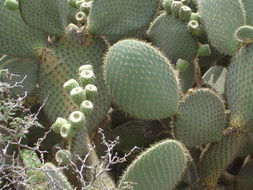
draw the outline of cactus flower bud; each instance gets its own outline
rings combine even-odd
[[[86,94],[86,98],[87,100],[91,100],[95,95],[96,97],[97,91],[97,87],[95,85],[91,84],[87,84],[84,89]]]
[[[205,45],[201,45],[198,50],[198,54],[197,52],[198,56],[209,56],[211,54],[211,50],[209,44],[203,44]]]
[[[83,70],[79,75],[79,81],[81,86],[86,86],[88,84],[93,84],[95,82],[95,78],[96,78],[93,71],[89,70]]]
[[[84,89],[81,87],[77,87],[73,88],[70,92],[70,96],[72,100],[76,105],[80,105],[80,103],[86,99],[86,95]]]
[[[63,84],[63,88],[67,91],[68,95],[72,89],[78,87],[79,87],[79,86],[78,82],[74,79],[71,79],[69,80]]]
[[[73,157],[72,153],[70,151],[66,150],[61,150],[57,151],[57,152],[55,156],[55,159],[59,165],[65,165],[69,164],[71,160]]]
[[[179,12],[180,8],[184,5],[183,4],[181,1],[173,1],[172,4],[172,8],[171,6],[172,13],[174,17],[178,17],[179,16]]]
[[[4,6],[8,8],[9,10],[13,10],[14,11],[18,9],[19,7],[18,1],[16,0],[6,0],[4,4]]]
[[[183,6],[180,8],[179,15],[180,20],[185,21],[187,22],[190,18],[192,13],[192,11],[190,7],[186,6]]]
[[[86,124],[86,120],[84,114],[82,112],[78,111],[76,111],[72,112],[69,116],[69,121],[71,125],[71,127],[75,128],[73,129],[78,129],[85,125]]]
[[[94,108],[93,103],[92,102],[88,100],[84,100],[80,105],[79,110],[86,116],[90,115]]]
[[[60,132],[61,127],[66,124],[68,124],[68,121],[66,119],[59,117],[58,117],[55,122],[52,126],[52,129],[54,132],[59,134]]]

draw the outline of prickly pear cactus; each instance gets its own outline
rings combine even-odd
[[[181,178],[183,173],[187,166],[188,154],[186,150],[182,144],[176,141],[172,140],[165,140],[155,145],[148,149],[139,156],[127,169],[122,177],[120,181],[119,187],[123,186],[124,182],[130,182],[137,183],[133,187],[134,190],[140,190],[144,189],[151,190],[159,189],[162,190],[173,189],[177,182]],[[157,181],[157,176],[159,176],[159,181]],[[170,173],[170,175],[166,174]]]
[[[147,33],[149,38],[153,44],[166,54],[169,59],[175,64],[176,62],[179,58],[184,59],[190,62],[196,57],[197,53],[197,40],[187,29],[187,25],[181,21],[177,18],[175,18],[171,15],[165,14],[165,13],[161,15],[152,23]],[[176,46],[174,45],[177,44]]]
[[[237,52],[228,68],[226,83],[228,105],[230,109],[231,113],[231,120],[235,127],[245,129],[248,131],[253,129],[252,124],[253,119],[251,114],[253,109],[252,102],[251,90],[252,84],[251,80],[252,72],[252,66],[253,58],[252,60],[253,45],[251,44]]]
[[[204,144],[212,142],[221,140],[222,133],[225,127],[225,109],[222,99],[215,94],[211,91],[207,89],[200,89],[198,90],[191,90],[185,97],[184,101],[182,102],[179,114],[176,118],[174,125],[175,129],[175,135],[177,139],[181,141],[186,145],[190,147],[198,146]]]
[[[252,154],[253,106],[252,96],[253,44],[253,0],[70,0],[0,0],[0,142],[2,167],[0,173],[0,189],[15,188],[36,189],[86,189],[99,190],[103,189],[166,190],[191,190],[250,189],[252,185],[252,164],[250,154]],[[48,132],[41,132],[37,137],[38,128],[30,130],[26,128],[30,121],[23,123],[19,117],[24,115],[18,111],[13,113],[21,104],[9,104],[16,97],[27,106],[32,105],[31,111]],[[20,130],[25,130],[24,135],[19,139]],[[39,107],[43,109],[44,114],[36,112]],[[5,182],[12,180],[10,185]],[[15,156],[10,154],[15,150]],[[34,146],[34,139],[38,141]],[[22,81],[22,87],[18,80]]]
[[[104,60],[104,72],[106,83],[116,103],[126,112],[133,116],[145,119],[156,119],[168,117],[174,115],[178,111],[179,97],[178,82],[174,71],[168,59],[161,54],[157,49],[146,43],[136,40],[123,40],[113,45],[108,51]]]

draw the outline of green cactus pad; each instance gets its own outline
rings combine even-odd
[[[211,44],[215,48],[222,53],[229,55],[233,55],[238,48],[239,50],[240,44],[235,38],[234,34],[237,28],[245,24],[244,12],[242,8],[242,1],[234,0],[224,0],[217,2],[217,0],[199,0],[199,10],[201,18],[201,22],[204,26]]]
[[[217,141],[221,139],[222,133],[225,127],[225,107],[221,99],[214,93],[210,90],[206,89],[200,89],[196,90],[191,90],[185,97],[184,101],[182,102],[179,115],[177,116],[174,124],[175,130],[175,135],[177,139],[183,142],[186,146],[191,147],[198,146],[212,142]]]
[[[121,0],[93,0],[92,5],[88,19],[88,31],[93,34],[102,35],[120,35],[128,33],[134,30],[142,28],[144,26],[149,24],[149,23],[155,15],[159,4],[159,0],[127,0],[129,1]]]
[[[198,64],[196,63],[190,63],[184,72],[180,72],[178,76],[179,76],[179,80],[183,93],[186,93],[193,85],[195,81],[195,78],[197,74],[196,67],[198,67]]]
[[[150,27],[147,33],[149,38],[153,44],[166,54],[169,59],[175,64],[178,59],[180,58],[186,60],[190,62],[195,58],[197,54],[198,46],[196,38],[191,35],[191,34],[187,29],[187,25],[183,22],[178,19],[175,18],[171,15],[164,13],[157,18]]]
[[[4,79],[0,78],[0,81],[7,82],[11,85],[15,85],[17,82],[18,86],[16,87],[11,89],[12,92],[18,95],[23,95],[26,93],[24,92],[30,93],[34,88],[37,82],[39,67],[39,63],[37,60],[26,58],[27,59],[19,58],[13,58],[9,56],[8,56],[4,58],[6,61],[1,64],[0,65],[0,69],[8,69],[9,72],[16,75],[16,76],[11,77],[11,79]],[[9,59],[6,58],[9,57]],[[19,82],[23,81],[22,82],[22,83]]]
[[[226,92],[229,109],[230,107],[231,120],[238,121],[241,127],[245,127],[249,130],[253,131],[253,114],[252,116],[253,110],[253,98],[252,100],[253,92],[252,78],[253,72],[253,60],[252,56],[253,50],[253,44],[249,44],[246,48],[241,49],[233,58],[231,63],[228,69],[226,81]],[[237,125],[233,127],[238,127]]]
[[[253,159],[246,161],[240,170],[237,176],[236,177],[236,189],[241,190],[252,190],[253,188],[253,182],[252,178],[253,172]]]
[[[173,140],[166,140],[154,145],[148,149],[139,156],[127,169],[120,180],[119,187],[120,188],[122,187],[124,182],[132,182],[137,183],[133,185],[133,190],[171,190],[180,180],[187,166],[187,162],[188,156],[187,150],[184,148],[182,144],[177,141]]]
[[[213,144],[205,151],[202,157],[199,167],[199,172],[202,185],[203,184],[210,186],[215,186],[217,183],[218,179],[223,172],[233,160],[237,155],[241,147],[242,142],[243,138],[239,135],[235,134],[229,134],[223,138],[221,142]]]
[[[63,35],[67,24],[68,9],[68,5],[66,0],[19,0],[19,6],[21,15],[24,21],[29,25],[37,29],[45,32],[52,35],[59,36]]]
[[[105,68],[104,73],[106,81],[115,102],[126,112],[135,117],[145,119],[154,119],[165,118],[174,115],[178,111],[179,101],[179,93],[176,76],[168,60],[156,49],[147,43],[136,40],[123,40],[113,45],[109,50],[105,58]]]
[[[107,90],[104,86],[104,82],[102,76],[102,67],[101,69],[102,57],[106,49],[106,45],[101,38],[86,39],[88,44],[81,45],[77,42],[78,38],[78,31],[73,31],[68,33],[65,38],[55,43],[52,47],[48,48],[48,51],[44,52],[40,71],[40,76],[39,83],[41,90],[41,99],[42,101],[49,96],[49,97],[44,108],[46,114],[52,122],[58,117],[67,117],[71,111],[73,111],[75,107],[66,91],[62,87],[65,82],[69,79],[73,78],[77,78],[77,74],[78,68],[84,64],[92,64],[97,79],[95,84],[98,88],[98,94],[92,101],[94,105],[93,113],[99,114],[95,115],[91,114],[91,118],[87,121],[90,130],[94,130],[94,125],[96,126],[98,124],[109,108],[110,104],[110,97],[108,94]]]
[[[77,78],[77,74],[79,67],[85,64],[91,64],[93,68],[96,78],[95,84],[98,89],[97,95],[91,100],[94,105],[94,109],[88,118],[87,116],[87,122],[85,126],[81,128],[81,129],[73,139],[71,146],[71,150],[76,154],[83,155],[85,151],[82,147],[88,130],[89,134],[95,131],[97,126],[101,121],[110,107],[111,102],[111,98],[103,80],[102,71],[102,58],[106,49],[106,44],[101,38],[97,37],[94,38],[87,35],[82,37],[84,34],[74,26],[70,26],[65,37],[61,39],[51,46],[42,56],[42,60],[39,83],[41,91],[41,96],[40,98],[42,102],[48,97],[48,98],[44,107],[44,111],[52,123],[58,117],[66,117],[76,108],[69,96],[62,86],[68,80],[72,78]]]
[[[208,85],[221,95],[224,96],[225,96],[225,81],[226,77],[227,69],[221,66],[212,66],[214,67],[210,67],[210,69],[204,74],[203,79],[204,83]]]
[[[61,170],[51,163],[45,163],[41,168],[42,172],[43,170],[45,174],[47,179],[48,188],[51,190],[58,190],[62,189],[67,190],[73,190],[73,189],[68,181],[68,179],[64,175]]]
[[[30,57],[34,58],[38,56],[39,51],[46,46],[47,41],[47,37],[44,33],[32,28],[25,24],[20,15],[19,11],[14,11],[7,9],[4,5],[4,0],[0,0],[0,54],[4,54],[11,55],[19,57]]]

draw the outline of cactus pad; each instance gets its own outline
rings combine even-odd
[[[66,34],[66,37],[52,45],[43,55],[39,83],[41,90],[41,99],[42,101],[49,96],[44,109],[47,115],[52,122],[58,117],[67,117],[69,114],[75,107],[69,96],[62,86],[68,79],[77,78],[77,71],[80,66],[86,64],[90,64],[93,66],[94,72],[97,78],[95,84],[98,89],[98,94],[91,100],[94,105],[94,110],[88,119],[87,117],[87,123],[89,131],[93,131],[107,111],[110,106],[111,100],[103,81],[101,64],[102,62],[102,55],[104,54],[106,46],[105,42],[100,38],[89,39],[87,35],[84,37],[86,45],[78,43],[78,31],[74,30]]]
[[[60,36],[64,34],[65,27],[67,26],[68,6],[67,1],[65,0],[20,0],[19,2],[20,12],[22,17],[27,24],[39,30],[43,31],[52,35]]]
[[[147,32],[148,36],[148,37],[155,46],[159,47],[159,49],[165,53],[170,60],[174,63],[180,58],[186,60],[190,63],[196,56],[198,47],[197,42],[197,41],[191,34],[187,29],[187,25],[183,22],[178,19],[175,18],[171,15],[165,14],[160,15],[153,23]]]
[[[159,4],[159,0],[127,0],[129,1],[121,0],[93,0],[92,5],[88,19],[88,31],[93,34],[102,35],[120,35],[128,33],[134,30],[139,29],[146,25],[148,25],[156,13]]]
[[[179,79],[180,83],[183,93],[187,93],[187,92],[193,85],[194,84],[197,73],[197,69],[198,65],[197,63],[190,63],[184,72],[180,72],[179,75]]]
[[[188,155],[186,149],[178,141],[172,140],[165,140],[155,145],[148,149],[139,156],[127,169],[122,177],[120,181],[119,188],[121,188],[124,182],[132,182],[137,183],[133,186],[133,190],[165,190],[172,189],[180,180],[187,166],[187,160]]]
[[[187,146],[192,147],[201,145],[220,140],[222,135],[222,133],[225,127],[225,109],[224,105],[222,101],[216,94],[211,91],[207,89],[200,89],[198,90],[189,91],[189,94],[185,98],[181,106],[179,115],[178,115],[174,124],[175,130],[175,135],[177,139],[181,141]]]
[[[227,0],[218,1],[214,0],[199,0],[199,10],[201,17],[201,22],[204,26],[204,27],[207,32],[211,45],[216,48],[222,53],[229,55],[233,55],[238,48],[239,50],[240,44],[235,38],[234,34],[238,27],[245,24],[244,12],[242,8],[243,3],[239,3],[243,1]]]
[[[218,179],[223,172],[228,166],[235,158],[239,151],[241,147],[242,137],[237,135],[238,134],[229,134],[223,138],[221,142],[214,144],[211,145],[204,154],[201,160],[200,165],[199,171],[200,175],[201,183],[206,184],[204,185],[215,186],[217,183]]]
[[[253,110],[253,98],[252,100],[253,92],[252,78],[253,72],[253,59],[252,55],[253,51],[253,44],[252,44],[242,49],[234,56],[230,65],[228,68],[226,83],[227,96],[228,106],[230,108],[231,116],[231,120],[237,120],[241,123],[238,125],[245,127],[249,130],[253,130],[253,124],[252,126],[253,118],[252,114]]]
[[[7,9],[4,5],[4,0],[0,0],[0,53],[3,54],[11,55],[19,57],[37,57],[39,50],[46,46],[47,42],[47,36],[42,32],[36,30],[36,29],[32,28],[25,24],[20,15],[19,11],[14,11]]]
[[[137,118],[150,119],[156,119],[168,117],[173,115],[178,111],[179,101],[179,95],[176,76],[169,62],[158,50],[146,43],[136,40],[123,40],[113,45],[109,50],[105,58],[105,71],[104,71],[106,82],[115,101],[124,111]]]

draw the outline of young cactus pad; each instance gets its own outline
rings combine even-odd
[[[180,113],[176,119],[175,125],[175,135],[177,139],[181,141],[187,146],[191,147],[198,146],[219,140],[225,127],[225,107],[222,100],[214,93],[210,90],[206,89],[200,89],[198,90],[194,90],[186,96],[184,101],[181,106]]]
[[[129,39],[129,40],[120,41],[112,46],[107,53],[104,61],[105,63],[104,71],[105,79],[114,100],[124,111],[137,118],[150,119],[158,119],[171,116],[177,113],[179,104],[179,91],[176,76],[170,63],[157,49],[146,43],[136,40]]]
[[[252,56],[253,50],[253,44],[251,44],[245,48],[241,49],[233,58],[231,63],[228,69],[226,81],[226,88],[227,92],[226,92],[228,104],[229,109],[230,107],[231,121],[236,120],[240,121],[239,126],[247,127],[247,130],[253,130],[252,124],[253,118],[252,114],[253,108],[253,98],[252,100],[253,92],[252,80],[253,70],[253,60]],[[237,125],[233,127],[238,127]]]
[[[127,169],[122,177],[120,181],[119,188],[121,188],[124,184],[124,182],[130,182],[137,183],[133,185],[133,190],[172,190],[175,185],[179,182],[187,166],[187,162],[188,154],[186,150],[180,142],[173,140],[165,140],[155,145],[148,149],[139,156]]]

